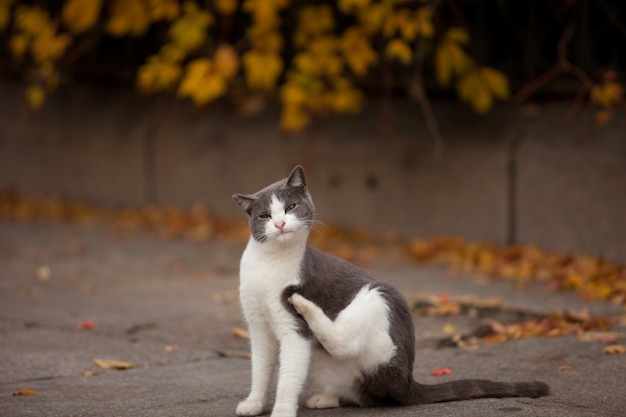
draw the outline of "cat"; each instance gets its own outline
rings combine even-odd
[[[232,197],[248,215],[251,235],[240,261],[240,299],[250,335],[252,362],[252,377],[250,395],[235,408],[238,416],[254,416],[264,413],[275,368],[279,366],[276,397],[271,417],[296,417],[299,397],[307,380],[318,391],[305,402],[307,408],[328,408],[346,405],[363,406],[415,405],[439,402],[491,397],[539,397],[549,394],[549,387],[543,382],[508,383],[485,380],[461,380],[432,385],[423,385],[413,380],[414,344],[414,328],[410,309],[398,290],[373,278],[368,272],[340,259],[307,246],[307,239],[314,222],[314,203],[308,191],[304,172],[301,166],[296,166],[289,176],[251,195],[236,194]]]

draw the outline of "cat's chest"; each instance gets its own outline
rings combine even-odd
[[[246,315],[264,316],[265,320],[274,320],[276,316],[289,315],[281,303],[281,295],[286,286],[298,284],[300,275],[300,266],[302,258],[291,254],[277,254],[265,253],[254,248],[247,248],[242,257],[240,267],[240,299]]]

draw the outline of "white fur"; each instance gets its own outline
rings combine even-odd
[[[282,292],[286,286],[297,284],[299,279],[300,265],[304,253],[308,231],[301,227],[296,227],[299,223],[296,216],[284,213],[284,204],[273,196],[271,208],[272,218],[266,222],[266,233],[270,238],[262,244],[251,238],[241,258],[240,273],[240,297],[251,338],[252,362],[252,383],[250,395],[238,405],[236,413],[241,416],[259,415],[263,412],[267,401],[269,387],[278,358],[280,362],[277,391],[272,417],[294,417],[297,412],[297,401],[307,375],[311,351],[311,342],[298,334],[296,320],[280,302]],[[279,221],[285,221],[284,229],[289,233],[281,233],[274,223]]]

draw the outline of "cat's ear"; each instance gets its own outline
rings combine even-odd
[[[252,196],[240,194],[234,194],[232,197],[239,205],[243,210],[250,214],[252,206],[256,200],[256,198]]]
[[[302,167],[298,164],[292,171],[287,180],[287,186],[292,187],[300,187],[298,186],[306,187],[306,183],[304,171]]]

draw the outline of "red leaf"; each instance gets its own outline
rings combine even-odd
[[[451,369],[449,368],[436,368],[438,369],[434,369],[431,373],[432,376],[438,376],[451,375],[452,373]]]
[[[93,330],[95,327],[95,323],[91,320],[85,320],[78,323],[78,329],[83,330]]]

